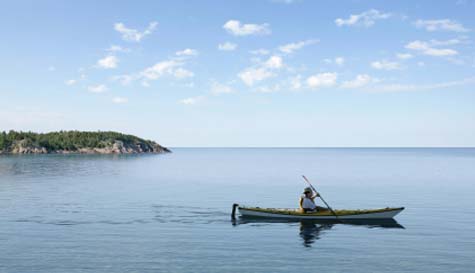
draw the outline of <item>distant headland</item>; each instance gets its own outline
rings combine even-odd
[[[95,132],[83,131],[64,131],[44,133],[10,131],[8,132],[0,132],[0,154],[71,154],[75,153],[82,154],[128,154],[151,153],[166,153],[171,151],[155,142],[150,140],[146,140],[135,136],[109,131],[99,131]]]

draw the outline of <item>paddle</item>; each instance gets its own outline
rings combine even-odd
[[[319,192],[317,191],[316,190],[310,182],[305,176],[306,175],[302,175],[303,179],[307,182],[315,193],[317,193],[320,198],[324,203],[327,207],[332,213],[336,218],[336,219],[340,221],[339,217],[337,215],[333,210],[323,198]]]

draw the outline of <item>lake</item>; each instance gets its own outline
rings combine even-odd
[[[0,272],[300,272],[469,272],[475,269],[475,153],[473,148],[239,148],[175,148],[171,154],[148,155],[42,155],[0,156]],[[396,218],[398,225],[392,226],[250,221],[230,221],[232,203],[265,207],[296,207],[303,188],[307,186],[301,178],[302,173],[306,175],[333,208],[356,208],[407,207]]]

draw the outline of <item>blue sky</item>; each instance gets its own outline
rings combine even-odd
[[[0,12],[0,22],[3,27],[0,48],[0,131],[9,129],[38,131],[69,130],[115,130],[155,140],[166,146],[322,147],[441,146],[475,146],[475,1],[272,1],[254,1],[74,1],[5,1]]]

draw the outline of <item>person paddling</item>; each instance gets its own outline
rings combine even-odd
[[[303,194],[300,199],[300,207],[303,211],[307,213],[310,212],[316,212],[321,211],[326,209],[322,207],[316,205],[314,199],[319,196],[318,192],[314,193],[312,189],[310,187],[306,187],[308,188],[305,188]]]

